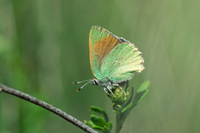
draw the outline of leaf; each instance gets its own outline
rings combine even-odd
[[[106,112],[102,109],[98,107],[94,106],[90,106],[90,110],[91,114],[104,118],[107,123],[109,120],[107,115]]]
[[[130,90],[130,95],[128,100],[125,105],[126,106],[127,106],[132,102],[134,93],[134,89],[133,86],[131,90],[129,88],[128,92]]]
[[[84,120],[84,123],[87,124],[87,125],[92,127],[96,125],[91,121],[88,121]]]
[[[144,97],[148,92],[149,91],[148,87],[150,83],[150,81],[145,81],[145,83],[144,81],[136,92],[136,94],[132,105],[131,108],[135,107],[137,104],[141,102]]]
[[[110,131],[108,127],[104,127],[103,132],[104,133],[110,133]]]
[[[107,126],[111,131],[112,128],[112,124],[113,123],[109,122],[108,121]]]
[[[129,81],[127,81],[125,85],[125,92],[126,92],[129,86]]]
[[[131,107],[132,103],[131,103],[125,107],[121,112],[123,113]]]
[[[97,126],[93,126],[91,127],[99,132],[101,132],[105,129],[103,127]]]
[[[96,125],[102,127],[107,126],[107,124],[105,120],[101,117],[99,117],[95,115],[91,115],[91,121]]]
[[[121,105],[114,103],[111,105],[113,106],[113,110],[117,112],[120,112],[122,109]]]

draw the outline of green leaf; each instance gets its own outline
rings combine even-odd
[[[90,110],[91,114],[104,118],[107,123],[109,120],[107,115],[106,112],[102,109],[98,107],[94,106],[90,106]]]
[[[125,107],[121,112],[123,113],[130,108],[131,108],[132,103],[131,103]]]
[[[104,127],[103,132],[104,133],[110,133],[110,129],[108,127]]]
[[[121,105],[119,105],[115,103],[113,103],[112,106],[113,106],[113,110],[117,112],[120,112],[122,109]]]
[[[103,132],[104,128],[99,126],[93,126],[91,127],[99,132]]]
[[[107,124],[105,120],[101,117],[99,117],[95,115],[91,115],[91,121],[96,125],[102,127],[107,126]]]
[[[112,128],[112,124],[113,123],[109,122],[108,121],[107,126],[111,131]]]
[[[125,92],[126,92],[129,86],[129,81],[127,81],[125,85]]]
[[[91,127],[95,126],[95,125],[92,121],[88,121],[84,120],[84,123]]]
[[[128,100],[125,105],[126,106],[127,106],[132,102],[134,93],[134,89],[133,86],[131,90],[129,89],[126,90],[129,91],[130,91],[130,95]]]
[[[132,105],[131,108],[135,107],[137,104],[141,102],[144,97],[148,92],[149,91],[148,87],[150,83],[150,81],[145,81],[145,83],[144,81],[136,92],[136,94]]]

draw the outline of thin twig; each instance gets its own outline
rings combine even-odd
[[[35,104],[36,105],[37,105],[54,113],[68,121],[76,126],[89,133],[98,133],[97,131],[93,130],[93,129],[82,122],[78,120],[72,116],[66,113],[60,109],[57,108],[52,105],[49,104],[45,102],[34,97],[27,94],[11,88],[4,85],[0,84],[0,93],[1,91],[12,95],[13,95],[30,102]]]

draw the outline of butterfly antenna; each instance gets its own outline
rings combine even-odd
[[[86,83],[78,89],[77,88],[77,92],[81,90],[88,84],[94,81],[92,80],[90,80],[90,81]]]
[[[91,79],[87,80],[86,80],[75,82],[72,83],[74,84],[79,84],[85,82],[93,80]]]

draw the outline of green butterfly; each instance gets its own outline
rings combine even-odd
[[[81,82],[89,81],[77,90],[78,91],[85,87],[88,83],[92,83],[94,85],[98,85],[102,86],[104,91],[109,95],[112,94],[114,97],[114,95],[111,89],[115,88],[116,87],[120,87],[122,91],[123,91],[120,85],[131,79],[135,74],[136,72],[140,72],[144,70],[144,66],[143,65],[144,61],[141,55],[141,52],[131,43],[123,38],[115,36],[112,33],[105,29],[101,27],[97,26],[92,26],[92,27],[89,34],[89,44],[90,62],[90,66],[93,74],[95,78],[93,79],[77,82],[73,82],[76,84],[83,83]]]

